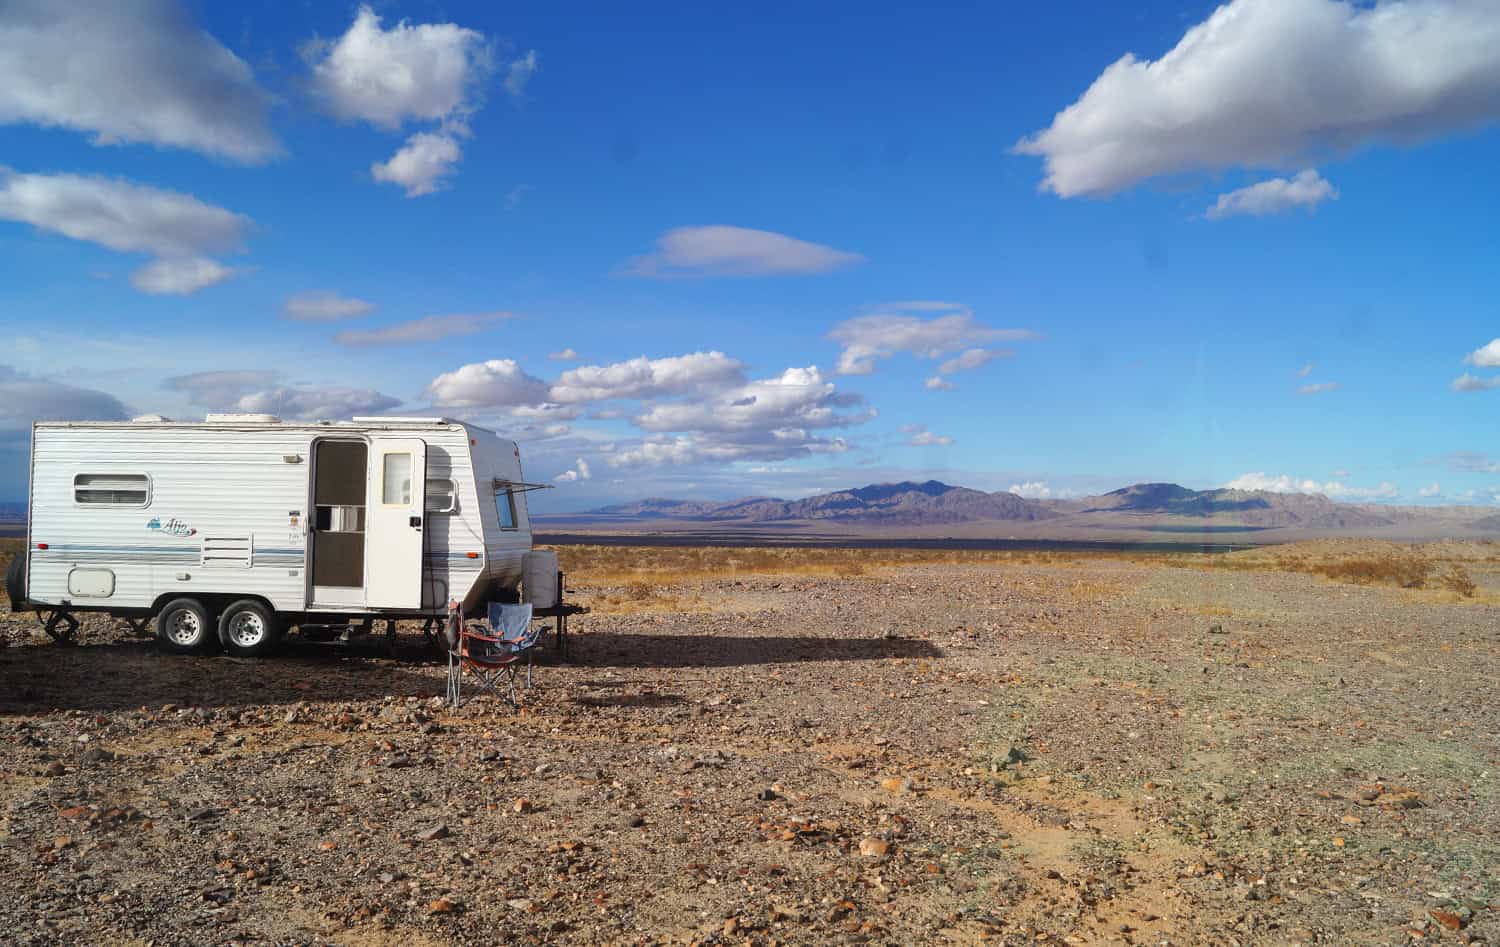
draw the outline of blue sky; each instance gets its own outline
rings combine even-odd
[[[570,7],[474,4],[187,4],[134,0],[97,5],[10,4],[0,14],[0,273],[0,498],[25,495],[25,431],[34,418],[272,409],[288,417],[407,412],[468,417],[518,439],[531,477],[561,480],[538,504],[559,511],[641,496],[789,495],[911,476],[1055,497],[1144,480],[1323,491],[1337,499],[1491,503],[1500,491],[1500,449],[1493,444],[1499,384],[1500,194],[1500,7],[1486,0],[1348,5],[1330,0],[1235,0],[1234,4],[959,5],[916,12],[908,5]]]

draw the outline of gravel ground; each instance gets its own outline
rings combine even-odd
[[[1069,564],[912,565],[853,577],[743,576],[648,590],[575,621],[570,663],[540,663],[520,714],[485,696],[454,712],[441,705],[445,668],[407,628],[394,658],[369,638],[343,647],[290,640],[271,660],[167,656],[120,624],[88,619],[75,648],[50,645],[29,615],[0,614],[0,939],[12,944],[909,943],[1333,944],[1500,943],[1499,607],[1285,573],[1202,570],[1097,558]],[[618,588],[581,588],[596,603],[621,601]]]

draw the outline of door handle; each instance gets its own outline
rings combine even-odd
[[[422,516],[412,516],[409,520],[409,525],[414,528],[421,529],[422,525]]]

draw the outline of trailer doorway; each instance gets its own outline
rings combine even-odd
[[[319,440],[314,446],[311,533],[311,605],[327,607],[365,606],[365,576],[368,446],[363,441]]]

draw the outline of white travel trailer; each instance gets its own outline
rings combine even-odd
[[[285,423],[270,415],[211,414],[202,422],[174,422],[153,415],[128,422],[37,422],[32,435],[28,538],[19,589],[29,605],[71,624],[70,612],[101,611],[143,622],[154,615],[157,638],[169,649],[190,652],[218,639],[231,655],[259,655],[273,648],[287,626],[324,630],[376,618],[436,618],[454,598],[472,613],[490,599],[512,599],[532,539],[524,483],[518,447],[487,429],[445,418],[359,417],[350,422]]]

